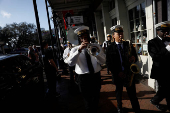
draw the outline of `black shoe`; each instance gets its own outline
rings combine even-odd
[[[153,100],[150,100],[150,103],[154,105],[158,110],[162,111],[166,111],[166,109],[164,108],[162,108],[164,107],[159,104],[154,103]]]
[[[55,97],[57,98],[61,96],[60,93],[56,92]]]
[[[118,109],[118,113],[123,113],[123,109]]]

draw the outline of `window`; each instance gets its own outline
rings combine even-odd
[[[167,13],[169,14],[167,16],[169,22],[170,20],[170,7],[169,8],[168,6],[170,6],[170,1],[170,0],[167,0]]]
[[[147,46],[147,32],[146,23],[145,8],[145,3],[143,3],[139,5],[128,11],[129,15],[130,31],[131,40],[134,47],[135,47],[138,54],[139,55],[146,55],[146,56],[148,55]]]
[[[163,21],[167,21],[168,19],[168,12],[169,4],[169,0],[156,0],[156,5],[155,3],[156,7],[156,23],[162,22]]]
[[[113,18],[115,19],[112,19],[112,26],[118,25],[117,24],[117,18]]]
[[[115,0],[111,0],[109,3],[109,9],[110,11],[115,8]]]

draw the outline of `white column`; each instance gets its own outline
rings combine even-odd
[[[170,0],[167,0],[167,7],[168,17],[168,21],[170,21],[170,6],[169,8],[170,4]]]
[[[97,36],[99,43],[100,44],[104,43],[102,42],[105,41],[104,33],[102,25],[101,18],[100,19],[101,15],[101,12],[96,12],[94,13],[95,17],[95,21],[96,25]]]
[[[127,8],[124,0],[116,0],[115,2],[116,6],[115,9],[116,7],[117,16],[117,20],[118,22],[117,23],[121,25],[123,25],[124,33],[124,39],[129,39],[129,34],[131,34],[127,32],[129,32],[128,22],[129,23],[128,19],[129,21],[128,16],[128,11],[127,13],[128,9]]]
[[[102,14],[103,20],[104,32],[105,40],[107,40],[107,34],[111,34],[112,33],[110,29],[111,26],[112,28],[112,23],[109,12],[109,3],[107,2],[102,2],[101,6],[102,4]]]
[[[147,29],[147,34],[148,40],[150,40],[154,38],[154,32],[153,28],[154,30],[153,25],[153,12],[152,8],[153,8],[152,4],[152,0],[145,0],[146,10],[145,8],[146,12],[146,23],[147,27],[146,25]],[[149,76],[150,78],[150,76],[152,65],[153,61],[152,63],[152,57],[151,59],[150,55],[148,55],[148,68]],[[156,80],[152,79],[149,78],[148,81],[148,85],[153,88],[155,89],[156,88],[155,85],[155,81]]]

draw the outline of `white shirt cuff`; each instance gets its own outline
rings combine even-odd
[[[167,45],[166,48],[170,53],[170,45]]]

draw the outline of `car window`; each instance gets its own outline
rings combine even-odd
[[[0,73],[16,73],[21,72],[21,66],[16,62],[14,58],[10,58],[0,61]]]
[[[27,51],[23,48],[18,48],[13,51]]]
[[[16,58],[16,60],[21,66],[22,71],[23,70],[28,68],[32,66],[32,64],[29,58],[25,56],[20,56]]]

